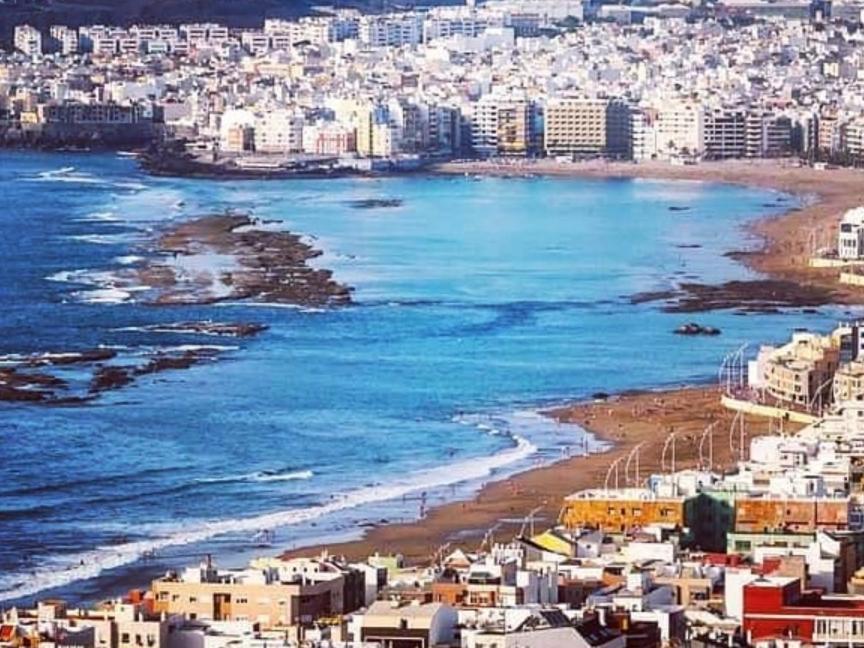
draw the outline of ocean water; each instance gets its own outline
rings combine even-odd
[[[211,344],[226,347],[220,361],[155,375],[82,406],[0,405],[0,606],[50,594],[88,602],[211,552],[221,564],[238,564],[257,551],[253,537],[260,528],[276,529],[277,549],[350,536],[369,524],[417,516],[423,495],[429,504],[469,494],[484,481],[597,445],[576,426],[559,426],[536,414],[542,407],[591,394],[712,380],[724,354],[742,344],[784,340],[793,327],[827,328],[844,313],[832,308],[755,316],[716,312],[687,316],[663,313],[657,304],[630,304],[632,293],[668,288],[684,278],[711,282],[751,276],[722,252],[751,244],[741,227],[751,218],[788,208],[791,198],[767,191],[691,182],[441,177],[242,182],[150,178],[138,171],[133,160],[109,154],[61,155],[0,152],[0,277],[0,354],[66,351],[109,345],[130,356],[147,349]],[[231,208],[252,213],[310,237],[325,253],[315,263],[334,270],[336,278],[355,287],[354,306],[330,310],[231,304],[203,307],[149,307],[110,283],[111,272],[133,262],[153,230],[169,222]],[[263,322],[271,328],[252,340],[145,332],[142,326],[193,319]],[[717,338],[682,338],[671,331],[691,318],[724,329]],[[353,200],[400,198],[400,207],[356,210]]]

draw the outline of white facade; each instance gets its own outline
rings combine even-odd
[[[14,45],[17,50],[29,56],[37,56],[43,53],[42,33],[37,29],[29,25],[17,25],[14,30]]]
[[[704,114],[700,105],[690,102],[671,102],[661,106],[658,110],[656,125],[656,137],[658,156],[664,159],[668,159],[683,155],[700,156],[703,152],[705,147],[704,132]]]
[[[253,122],[255,147],[256,152],[273,153],[293,153],[302,151],[303,118],[292,111],[287,109],[275,109],[256,114]]]
[[[841,221],[838,236],[838,255],[841,259],[856,260],[864,258],[864,207],[859,207],[846,212]]]

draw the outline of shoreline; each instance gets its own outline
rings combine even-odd
[[[560,460],[542,467],[528,469],[501,480],[493,475],[471,498],[432,507],[424,518],[415,521],[358,529],[363,537],[345,542],[307,545],[283,555],[307,555],[321,549],[359,559],[377,551],[402,553],[411,565],[426,561],[444,542],[474,549],[489,528],[505,519],[496,533],[510,537],[522,526],[521,518],[539,506],[538,525],[555,523],[564,496],[579,489],[601,486],[607,469],[614,459],[627,453],[640,441],[650,442],[640,462],[644,476],[660,468],[656,439],[665,436],[670,425],[692,437],[713,420],[726,421],[716,431],[717,466],[728,467],[733,463],[728,451],[728,429],[732,416],[722,410],[715,387],[687,387],[621,394],[608,401],[578,403],[543,412],[563,422],[578,422],[598,440],[613,443],[608,451]],[[842,210],[858,204],[861,192],[855,185],[864,179],[862,171],[843,169],[827,171],[790,167],[771,168],[780,163],[707,163],[694,167],[675,167],[666,164],[584,163],[561,165],[548,160],[522,167],[503,168],[493,163],[448,163],[419,173],[438,175],[459,175],[467,173],[512,176],[535,175],[598,178],[648,178],[662,180],[685,180],[754,186],[817,198],[800,208],[796,207],[778,215],[764,216],[743,226],[760,237],[763,248],[734,257],[756,271],[812,280],[809,274],[818,275],[793,257],[784,265],[781,258],[802,240],[801,227],[815,224],[825,227],[837,220]],[[678,454],[680,468],[694,465],[695,443],[681,443]],[[847,290],[849,303],[864,302],[864,291]],[[841,292],[834,285],[831,303],[845,303],[837,298]],[[743,176],[749,170],[759,173]]]
[[[575,491],[602,486],[609,466],[618,458],[625,457],[639,443],[646,443],[640,454],[640,473],[643,479],[660,470],[662,445],[654,441],[672,430],[678,431],[680,442],[676,444],[676,468],[696,467],[698,440],[707,425],[719,421],[713,433],[715,469],[728,469],[736,464],[729,446],[729,430],[735,415],[720,405],[717,388],[713,385],[670,388],[663,391],[634,391],[601,400],[587,401],[553,408],[540,412],[563,424],[578,424],[597,440],[610,444],[608,450],[562,459],[541,467],[531,468],[502,479],[488,481],[469,499],[433,506],[424,517],[410,522],[384,524],[366,529],[360,538],[336,543],[319,543],[283,552],[281,556],[294,557],[324,551],[353,560],[364,559],[375,552],[403,554],[407,566],[424,565],[443,545],[474,551],[491,528],[500,537],[509,538],[518,534],[528,513],[535,510],[534,520],[541,528],[555,523],[565,496]],[[768,423],[747,417],[747,422],[754,431],[763,432]]]
[[[466,547],[481,540],[488,529],[497,524],[498,531],[504,535],[517,533],[522,522],[499,522],[503,518],[523,517],[536,508],[544,524],[554,523],[564,496],[579,489],[602,486],[605,471],[614,460],[627,454],[639,441],[648,441],[649,452],[639,460],[645,474],[661,469],[657,439],[667,435],[671,427],[686,432],[691,442],[678,452],[679,466],[695,463],[693,436],[712,420],[722,421],[714,435],[721,441],[715,464],[725,470],[735,465],[726,435],[734,415],[720,405],[718,392],[712,387],[691,387],[646,390],[612,396],[609,401],[579,402],[540,412],[563,422],[578,423],[598,440],[612,443],[608,451],[556,461],[545,467],[527,469],[506,479],[485,483],[470,500],[453,502],[431,508],[426,516],[410,523],[390,524],[368,529],[356,540],[331,544],[319,544],[291,550],[281,555],[295,556],[323,550],[359,559],[376,551],[402,553],[408,564],[420,564],[445,543]],[[566,177],[605,179],[647,179],[720,183],[759,188],[795,195],[801,202],[780,213],[760,217],[745,224],[745,231],[757,237],[760,245],[751,251],[731,250],[727,253],[751,270],[776,280],[829,290],[830,304],[864,304],[864,291],[838,284],[836,270],[810,269],[808,250],[811,229],[822,228],[825,243],[834,238],[842,212],[864,203],[864,171],[855,169],[818,170],[783,160],[709,162],[691,166],[676,166],[666,163],[637,163],[594,161],[561,164],[551,160],[520,160],[517,165],[486,161],[448,162],[427,169],[436,175],[474,175],[498,177]],[[767,431],[767,422],[745,417],[753,429]],[[645,419],[644,410],[658,409]]]

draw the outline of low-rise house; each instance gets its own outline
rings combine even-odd
[[[457,616],[455,608],[442,603],[405,603],[394,601],[376,601],[363,612],[353,615],[348,626],[349,639],[353,641],[374,642],[385,648],[431,648],[451,646],[455,639]]]

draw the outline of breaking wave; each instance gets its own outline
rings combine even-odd
[[[282,481],[305,480],[310,479],[314,476],[314,472],[310,470],[299,470],[283,472],[277,471],[262,470],[257,472],[246,474],[217,477],[201,478],[197,480],[200,483],[224,483],[247,482],[271,482]]]
[[[512,446],[485,458],[474,458],[417,473],[411,478],[390,483],[363,487],[337,495],[327,502],[318,505],[243,518],[190,522],[162,528],[159,536],[115,544],[107,544],[94,549],[45,559],[31,568],[28,573],[0,574],[0,601],[8,601],[35,595],[42,591],[64,586],[77,581],[95,578],[107,570],[119,568],[137,561],[146,554],[170,547],[194,544],[219,536],[236,533],[252,533],[263,528],[275,528],[299,525],[332,514],[366,505],[397,499],[412,493],[484,478],[509,465],[526,459],[537,451],[537,447],[526,439],[514,435]],[[291,473],[283,473],[282,478],[286,478]]]

